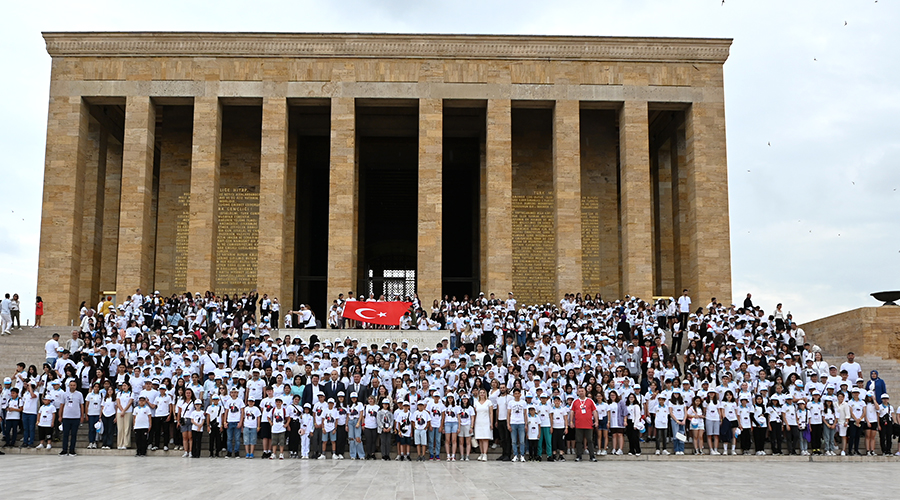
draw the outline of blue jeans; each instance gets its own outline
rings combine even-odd
[[[683,434],[685,433],[685,425],[679,424],[673,419],[670,420],[672,435],[672,439],[675,452],[684,452],[685,446],[685,442],[678,439],[674,436],[679,432]]]
[[[97,442],[97,433],[95,425],[100,419],[100,415],[96,416],[88,415],[88,422],[89,426],[88,431],[89,442],[93,443]]]
[[[436,457],[440,457],[441,433],[441,429],[437,428],[432,428],[427,431],[428,435],[428,439],[429,447],[428,446],[429,455]]]
[[[20,420],[16,419],[11,420],[9,419],[3,419],[4,435],[7,446],[14,446],[18,438],[18,432]]]
[[[241,436],[241,432],[238,426],[238,422],[228,422],[227,427],[227,433],[226,448],[228,453],[236,453],[239,451]]]
[[[511,436],[513,456],[517,456],[524,457],[526,449],[526,433],[525,424],[511,424]]]
[[[65,453],[75,454],[77,432],[80,425],[80,418],[63,418],[62,421],[63,428],[62,447],[62,451]]]
[[[46,358],[45,361],[51,368],[51,369],[55,369],[56,362],[58,358]]]
[[[355,438],[361,438],[361,428],[356,427],[359,421],[358,417],[357,419],[350,419],[348,423],[348,436],[350,455],[351,459],[356,458],[363,459],[365,458],[365,454],[362,442],[357,442]]]
[[[23,446],[33,446],[34,441],[36,424],[37,418],[37,414],[32,414],[22,413],[23,433]]]

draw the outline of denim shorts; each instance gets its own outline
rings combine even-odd
[[[322,441],[325,442],[336,442],[336,431],[326,432],[322,431]]]
[[[608,430],[608,417],[604,417],[600,419],[599,418],[598,430]]]
[[[243,427],[243,445],[255,445],[257,442],[257,428],[253,428]]]
[[[428,445],[427,438],[427,433],[426,429],[418,429],[414,431],[414,440],[416,445]]]
[[[444,430],[445,434],[450,434],[457,433],[459,429],[459,425],[458,422],[445,422],[444,425]]]

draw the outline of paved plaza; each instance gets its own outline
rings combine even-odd
[[[304,498],[327,499],[423,499],[596,498],[659,499],[661,494],[669,498],[725,498],[751,496],[758,498],[846,498],[850,485],[858,498],[888,498],[897,496],[897,461],[814,462],[806,458],[787,459],[677,460],[660,460],[547,463],[435,463],[323,461],[213,460],[206,458],[187,460],[156,457],[143,458],[90,456],[70,457],[27,455],[0,456],[0,472],[5,498],[45,498],[66,490],[66,498],[94,498],[112,486],[128,486],[128,498],[209,498],[226,499],[269,498],[302,492]]]

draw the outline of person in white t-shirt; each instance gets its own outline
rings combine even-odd
[[[283,399],[275,399],[275,406],[269,413],[268,419],[271,426],[271,442],[272,452],[269,458],[275,460],[275,453],[278,453],[280,461],[284,459],[283,453],[286,441],[286,433],[291,417],[287,409],[283,403]]]
[[[262,413],[260,409],[255,404],[254,399],[249,399],[246,407],[243,408],[241,422],[241,426],[243,430],[243,443],[245,447],[245,458],[250,459],[254,458],[254,451],[257,441],[257,436],[258,428]]]
[[[43,404],[38,411],[37,436],[39,443],[36,449],[43,449],[41,448],[51,449],[52,434],[52,430],[56,408],[52,403],[50,396],[45,394],[43,397]]]
[[[202,406],[203,402],[197,398],[193,403],[193,408],[189,413],[189,418],[191,425],[191,437],[192,441],[191,448],[191,454],[187,456],[190,458],[199,458],[200,456],[203,429],[206,422],[206,413],[203,411]]]
[[[135,435],[136,445],[137,451],[135,456],[146,456],[148,445],[148,434],[152,425],[153,410],[148,404],[146,395],[141,395],[138,399],[138,403],[133,410],[133,427]]]

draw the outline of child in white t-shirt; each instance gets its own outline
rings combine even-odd
[[[426,461],[425,452],[427,446],[427,433],[431,420],[431,414],[426,410],[425,401],[421,400],[417,402],[417,409],[413,415],[414,431],[414,439],[418,456],[417,461]]]
[[[55,415],[57,410],[49,395],[44,395],[43,400],[43,404],[38,411],[37,435],[39,442],[37,449],[42,449],[45,445],[48,450],[51,449],[52,429]]]
[[[301,423],[300,435],[301,443],[301,448],[300,453],[302,459],[309,459],[310,438],[314,431],[314,419],[311,410],[312,407],[310,403],[305,403],[303,407],[303,412],[300,417]]]
[[[538,444],[541,432],[540,423],[540,419],[538,418],[535,406],[529,404],[528,409],[528,416],[526,432],[526,436],[528,441],[529,451],[529,461],[539,461],[538,448]]]
[[[254,458],[254,451],[257,440],[257,431],[261,415],[261,410],[255,404],[254,399],[249,399],[245,408],[243,408],[242,415],[243,439],[245,447],[245,458],[251,459]]]

